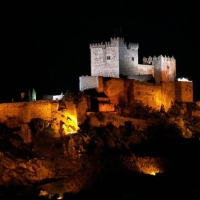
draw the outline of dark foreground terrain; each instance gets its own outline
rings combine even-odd
[[[0,200],[9,199],[57,199],[61,198],[66,199],[154,199],[200,199],[200,140],[199,119],[195,118],[190,115],[181,115],[178,109],[180,107],[176,107],[168,113],[154,113],[152,117],[159,119],[159,123],[153,125],[145,129],[138,129],[130,122],[126,122],[124,125],[117,128],[110,123],[102,127],[90,127],[89,118],[81,127],[77,134],[62,135],[59,139],[54,137],[54,132],[50,127],[40,126],[44,121],[41,119],[33,119],[30,123],[30,127],[32,131],[32,142],[27,145],[19,135],[20,128],[10,129],[4,124],[0,124]],[[145,117],[151,116],[145,111]]]

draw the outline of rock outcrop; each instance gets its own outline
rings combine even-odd
[[[4,124],[0,124],[0,185],[9,187],[14,185],[17,186],[26,186],[26,188],[38,188],[38,195],[52,195],[57,194],[61,196],[65,193],[73,193],[77,194],[84,191],[99,191],[113,184],[120,191],[125,189],[123,185],[116,177],[134,177],[140,174],[154,175],[164,173],[179,173],[188,171],[199,175],[198,169],[200,167],[197,160],[200,150],[200,143],[199,139],[200,135],[199,120],[197,117],[192,115],[191,106],[185,106],[177,104],[167,113],[163,112],[159,113],[150,113],[151,118],[154,123],[145,124],[139,128],[138,124],[149,120],[146,111],[143,119],[141,114],[139,120],[125,121],[129,117],[118,116],[117,120],[124,119],[123,123],[121,122],[116,126],[108,120],[111,114],[94,113],[88,116],[84,123],[82,123],[76,133],[56,135],[55,131],[46,120],[39,118],[35,118],[26,124],[22,123],[20,127],[9,127]],[[91,123],[91,116],[100,122],[95,125],[94,121]],[[111,119],[115,122],[115,116]],[[138,187],[135,182],[134,187]],[[127,184],[126,187],[132,187]]]

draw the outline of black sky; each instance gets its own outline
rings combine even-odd
[[[121,26],[123,36],[126,42],[130,42],[139,43],[139,59],[142,64],[142,56],[157,56],[161,55],[174,56],[177,63],[177,77],[187,77],[194,82],[195,100],[200,99],[200,61],[200,22],[199,5],[189,2],[175,3],[172,1],[154,3],[151,1],[121,1],[117,3],[116,1],[103,1],[82,0],[78,1],[73,1],[60,4],[55,2],[51,3],[30,3],[8,2],[3,4],[3,14],[1,26],[1,44],[2,51],[1,74],[0,80],[2,93],[1,101],[7,100],[23,91],[27,91],[34,87],[38,95],[45,94],[56,94],[70,90],[78,90],[79,75],[90,75],[90,55],[89,44],[109,41],[110,37],[119,36],[117,29]]]

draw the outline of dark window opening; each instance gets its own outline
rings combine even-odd
[[[132,57],[132,61],[134,61],[134,57]]]
[[[110,60],[110,56],[107,56],[107,60]]]

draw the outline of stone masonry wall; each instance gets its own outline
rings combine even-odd
[[[79,77],[79,87],[80,91],[81,91],[85,90],[99,87],[98,76],[83,76]]]
[[[139,63],[138,68],[138,75],[141,75],[152,74],[153,77],[154,75],[154,67],[151,65],[140,65]]]
[[[58,133],[62,127],[62,123],[66,126],[72,126],[76,127],[84,122],[86,118],[86,113],[88,109],[88,104],[87,99],[84,95],[80,101],[81,102],[75,103],[72,101],[64,101],[64,105],[59,101],[42,100],[30,102],[4,103],[0,104],[0,123],[5,123],[8,127],[12,128],[16,127],[20,127],[24,124],[28,124],[33,118],[40,118],[51,123],[54,130]]]
[[[51,101],[46,100],[43,100],[39,101],[27,102],[9,103],[4,103],[0,104],[0,122],[3,123],[6,121],[10,118],[17,117],[19,122],[24,123],[31,122],[29,121],[33,118],[42,118],[46,120],[51,120]]]
[[[133,91],[135,99],[138,102],[142,102],[145,106],[147,105],[156,109],[157,110],[159,110],[162,103],[161,96],[161,89],[160,85],[156,85],[149,83],[145,82],[135,81],[134,84],[134,89]]]
[[[176,100],[178,101],[189,102],[193,102],[193,82],[185,82],[181,81],[177,81],[175,82],[176,90]]]
[[[113,78],[108,80],[104,80],[104,92],[108,97],[110,99],[110,103],[117,105],[122,103],[132,105],[136,102],[141,102],[145,105],[147,105],[157,110],[160,110],[162,104],[167,111],[175,101],[193,102],[192,82],[161,82],[161,84],[157,85],[150,83],[137,81],[129,79],[121,79]]]
[[[166,111],[170,108],[176,99],[176,93],[175,86],[175,82],[161,82],[161,102],[164,106]]]
[[[95,76],[112,77],[119,77],[119,38],[116,38],[112,39],[111,37],[111,41],[110,43],[102,44],[96,44],[90,45],[91,59],[91,76]]]
[[[138,62],[138,43],[137,45],[136,43],[135,48],[127,48],[127,46],[120,46],[119,51],[120,74],[123,75],[127,76],[136,75],[138,74],[138,66],[137,68]]]
[[[110,99],[110,103],[118,105],[116,104],[118,104],[122,101],[126,103],[128,102],[127,99],[127,95],[125,91],[124,90],[124,86],[125,80],[121,79],[114,78],[104,81],[104,92],[108,97]]]

